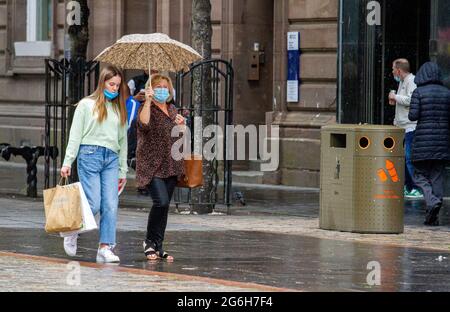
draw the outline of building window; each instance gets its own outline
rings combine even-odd
[[[52,18],[53,17],[52,10],[52,0],[26,0],[26,32],[25,41],[18,41],[14,42],[15,52],[15,57],[47,57],[51,56],[52,38],[52,27],[53,23]]]
[[[47,41],[51,40],[52,21],[51,6],[51,0],[27,0],[27,41]]]

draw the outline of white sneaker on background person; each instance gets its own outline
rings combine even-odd
[[[97,254],[97,256],[96,261],[100,263],[116,263],[120,262],[120,258],[114,254],[111,247],[109,246],[107,247],[99,248]]]
[[[78,234],[75,234],[70,236],[64,237],[64,249],[67,255],[71,257],[73,257],[76,255],[77,249],[77,244]]]

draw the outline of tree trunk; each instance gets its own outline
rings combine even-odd
[[[81,10],[81,21],[80,25],[72,25],[68,27],[68,32],[70,39],[71,50],[70,48],[71,55],[71,59],[76,60],[80,58],[85,59],[87,58],[87,49],[89,41],[89,21],[90,11],[86,0],[78,0]]]
[[[85,95],[82,91],[83,89],[85,67],[87,56],[87,49],[89,41],[89,21],[90,11],[88,5],[88,0],[78,0],[81,11],[81,22],[78,26],[77,24],[69,26],[68,30],[70,45],[70,66],[72,70],[69,76],[68,110],[67,113],[67,134],[66,145],[68,141],[68,136],[71,126],[75,110],[74,104],[78,103]],[[76,162],[74,162],[72,169],[72,181],[78,181]],[[64,150],[61,156],[64,157]],[[63,148],[65,151],[65,145]]]
[[[79,0],[81,12],[81,21],[80,25],[76,25],[76,24],[69,26],[68,31],[70,43],[70,59],[73,72],[70,77],[69,102],[71,104],[77,103],[85,95],[81,93],[82,88],[81,83],[83,79],[85,63],[87,58],[87,49],[89,41],[89,21],[90,11],[88,7],[87,0]],[[68,119],[72,121],[72,118]]]
[[[211,45],[212,36],[211,13],[211,5],[210,0],[192,0],[192,22],[191,39],[193,48],[201,54],[205,60],[211,59],[212,50]],[[193,100],[196,117],[202,117],[202,128],[200,133],[194,133],[197,142],[204,141],[203,144],[208,140],[203,140],[202,133],[204,128],[214,123],[214,113],[209,111],[203,111],[203,109],[208,109],[212,107],[211,70],[211,66],[205,65],[202,67],[197,68],[193,74],[194,79],[193,90]],[[215,169],[212,161],[206,161],[204,158],[203,165],[204,185],[199,189],[193,191],[192,196],[193,203],[199,203],[193,205],[193,210],[198,213],[202,214],[211,213],[214,209],[214,203],[216,199],[216,185],[215,181],[217,173]]]

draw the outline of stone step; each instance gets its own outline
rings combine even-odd
[[[233,171],[232,174],[232,182],[251,184],[263,184],[264,173],[259,171]]]

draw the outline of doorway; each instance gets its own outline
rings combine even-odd
[[[446,0],[431,0],[431,22],[430,45],[430,59],[438,64],[442,72],[442,79],[444,84],[450,89],[450,1]]]
[[[408,59],[410,63],[412,73],[415,74],[421,65],[429,60],[429,51],[431,6],[429,1],[413,0],[401,0],[391,1],[385,0],[383,7],[383,18],[384,22],[383,33],[383,47],[381,59],[384,66],[380,79],[381,91],[378,95],[379,111],[382,113],[375,120],[381,124],[392,125],[395,115],[395,107],[387,105],[387,97],[390,90],[397,90],[398,84],[394,81],[392,73],[392,64],[395,59],[402,58]]]
[[[431,6],[430,1],[416,0],[380,0],[381,10],[381,25],[367,25],[367,5],[370,0],[340,0],[340,11],[338,85],[338,102],[337,119],[339,123],[392,124],[395,114],[395,108],[389,106],[386,99],[390,90],[399,88],[392,76],[392,61],[398,58],[406,58],[410,61],[412,72],[415,73],[422,64],[430,59],[429,48],[430,44]]]

